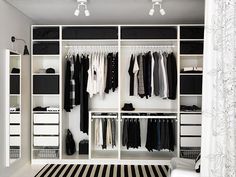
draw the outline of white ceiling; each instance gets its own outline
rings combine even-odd
[[[173,24],[196,23],[204,23],[204,0],[163,0],[163,7],[166,11],[166,16],[161,16],[157,11],[152,17],[148,15],[148,13],[152,5],[151,0],[88,0],[88,8],[90,11],[91,17],[84,17],[84,15],[77,17],[74,16],[74,11],[77,6],[76,0],[5,0],[7,1],[21,11],[27,16],[34,20],[36,24],[104,24]]]

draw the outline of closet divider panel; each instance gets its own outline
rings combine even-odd
[[[61,146],[60,142],[61,134],[60,126],[61,122],[60,123],[61,110],[60,112],[61,102],[60,97],[61,93],[60,86],[61,83],[60,78],[61,74],[60,63],[60,26],[32,25],[32,31],[31,60],[32,58],[31,67],[31,110],[32,122],[31,127],[32,137],[32,154],[31,152],[32,163],[41,163],[49,160],[60,159],[60,152]],[[48,128],[53,127],[50,132]]]
[[[91,61],[93,60],[90,58],[102,57],[103,52],[106,60],[107,58],[107,54],[111,52],[115,54],[118,50],[118,26],[72,26],[68,27],[66,26],[62,26],[62,70],[63,74],[62,83],[62,93],[64,94],[65,82],[66,56],[75,55],[79,54],[79,57],[85,56],[89,56],[86,60]],[[92,130],[92,135],[84,133],[80,130],[80,112],[81,106],[79,105],[73,108],[70,112],[66,112],[63,108],[63,120],[62,129],[64,135],[66,130],[70,129],[74,137],[76,143],[77,151],[74,155],[70,156],[65,154],[65,137],[62,137],[63,146],[62,151],[62,159],[76,159],[81,160],[93,158],[93,159],[108,158],[110,157],[106,155],[106,150],[103,151],[94,146],[92,148],[89,148],[89,153],[85,155],[78,154],[79,148],[79,142],[85,139],[89,140],[89,143],[94,143],[92,139],[94,133]],[[117,87],[115,91],[109,90],[109,93],[103,93],[101,96],[99,93],[88,97],[88,107],[89,111],[96,111],[100,112],[105,113],[112,111],[118,112],[118,91]],[[89,129],[93,130],[94,126],[94,122],[89,121]],[[116,148],[115,159],[119,158],[118,157],[118,151]],[[64,105],[64,95],[62,101]],[[103,154],[105,155],[103,158]]]
[[[195,26],[188,25],[180,26],[180,75],[180,79],[179,83],[180,89],[180,97],[179,102],[180,108],[180,123],[179,121],[180,132],[179,136],[180,142],[180,157],[193,159],[196,158],[200,151],[201,133],[201,122],[202,92],[202,80],[203,54],[204,32],[204,26],[200,25],[193,25]]]

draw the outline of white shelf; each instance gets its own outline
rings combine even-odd
[[[180,94],[180,96],[185,97],[196,97],[194,96],[198,97],[201,97],[203,95],[201,94]]]
[[[43,41],[47,42],[50,42],[61,41],[58,39],[34,39],[31,41],[36,42],[45,42]]]
[[[119,41],[124,42],[176,42],[179,40],[177,39],[122,39]]]
[[[32,55],[32,57],[60,57],[59,53],[58,55]]]
[[[10,96],[20,96],[20,94],[10,94]]]
[[[177,113],[177,109],[154,109],[148,108],[150,109],[144,108],[138,108],[133,111],[123,111],[122,109],[121,113]]]
[[[205,55],[201,54],[180,54],[180,57],[203,57]]]
[[[20,76],[20,73],[10,73],[11,76]]]
[[[20,111],[10,111],[10,114],[20,114]]]
[[[199,111],[180,111],[181,114],[197,114],[195,113],[200,114],[203,112]]]
[[[94,39],[89,39],[81,40],[83,39],[79,40],[78,39],[72,40],[62,39],[62,42],[118,42],[118,39],[107,39],[101,40],[103,39],[98,39],[96,40],[97,39],[92,40]]]
[[[204,75],[201,73],[180,73],[180,75]]]
[[[118,111],[118,107],[117,109],[115,108],[95,108],[88,111],[94,113],[99,112],[97,113],[101,112],[105,112],[112,113],[112,112],[117,113]]]
[[[45,76],[52,75],[60,75],[60,73],[33,73],[33,75],[41,75]]]
[[[118,159],[118,151],[116,150],[95,150],[97,151],[92,151],[91,158],[94,159]]]
[[[176,157],[176,156],[173,152],[155,151],[151,152],[145,151],[136,151],[129,150],[125,151],[121,151],[121,159],[128,160],[158,160],[156,161],[161,160],[170,160],[174,157]]]
[[[90,157],[87,155],[81,155],[77,153],[79,152],[75,152],[75,154],[71,155],[64,154],[62,155],[62,159],[67,159],[68,160],[72,159],[73,160],[77,159],[80,160],[78,159],[85,160],[86,160]]]
[[[204,39],[180,39],[180,41],[202,41],[203,43]]]
[[[53,97],[60,96],[60,94],[33,94],[31,95],[39,97],[42,96],[48,96]]]

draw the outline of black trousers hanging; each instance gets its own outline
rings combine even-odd
[[[88,118],[89,120],[88,111],[88,97],[89,95],[86,90],[87,86],[88,76],[88,72],[87,72],[89,68],[89,61],[87,57],[83,56],[83,58],[81,60],[81,72],[80,70],[81,76],[81,81],[80,98],[81,103],[80,110],[80,130],[83,132],[88,134]]]

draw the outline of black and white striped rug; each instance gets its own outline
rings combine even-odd
[[[64,164],[66,165],[60,164],[49,164],[45,166],[34,176],[37,177],[167,177],[168,170],[168,166],[154,165],[90,165]]]

